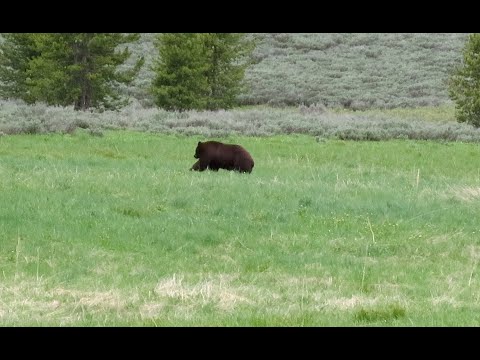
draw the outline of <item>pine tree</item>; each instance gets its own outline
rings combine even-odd
[[[244,60],[248,58],[253,50],[253,43],[245,39],[245,34],[235,33],[212,33],[206,34],[205,45],[207,49],[208,63],[209,67],[206,73],[207,79],[210,86],[210,92],[207,103],[207,109],[213,110],[221,108],[232,108],[236,103],[236,98],[244,89],[241,83],[244,77],[246,69],[250,62]]]
[[[23,33],[7,33],[2,35],[4,40],[0,45],[0,96],[4,98],[12,98],[21,99],[30,103],[35,99],[31,98],[30,93],[26,86],[27,72],[30,60],[39,55],[39,53],[36,49],[35,44],[35,34]]]
[[[97,108],[117,108],[125,103],[119,94],[118,85],[122,83],[128,84],[132,81],[144,62],[143,58],[139,59],[133,68],[124,72],[119,72],[118,68],[131,56],[127,46],[122,51],[118,51],[119,46],[138,40],[140,34],[96,33],[44,33],[42,34],[4,34],[5,41],[0,46],[0,79],[6,83],[2,90],[2,96],[19,97],[28,102],[42,101],[52,105],[74,106],[75,110],[86,110],[92,107]]]
[[[480,34],[471,34],[466,43],[463,53],[463,62],[461,66],[457,67],[450,78],[449,89],[450,98],[456,103],[456,117],[459,122],[464,122],[472,124],[476,127],[480,127]]]
[[[158,36],[155,45],[158,49],[160,58],[156,61],[154,69],[156,76],[152,84],[152,91],[157,105],[168,110],[178,110],[201,109],[206,107],[206,100],[209,93],[209,88],[205,73],[208,68],[203,34],[187,33],[174,33],[176,34],[165,33]]]
[[[237,96],[243,91],[242,83],[250,54],[253,50],[253,43],[247,40],[244,34],[212,33],[178,33],[174,34],[159,34],[156,44],[159,54],[154,70],[156,75],[152,85],[152,90],[158,106],[170,110],[206,109],[213,110],[221,108],[230,108],[235,105]]]

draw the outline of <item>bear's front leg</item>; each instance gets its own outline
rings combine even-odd
[[[190,169],[190,171],[194,170],[195,171],[199,171],[200,167],[200,161],[197,161],[195,164],[194,163]]]
[[[203,171],[207,169],[209,165],[209,162],[207,161],[202,161],[202,159],[200,159],[192,166],[191,170],[199,171]]]

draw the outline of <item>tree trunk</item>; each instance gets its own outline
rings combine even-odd
[[[91,107],[92,92],[92,88],[90,80],[88,78],[88,74],[90,73],[89,64],[89,58],[88,39],[82,39],[81,41],[77,41],[74,46],[74,60],[75,64],[79,64],[81,67],[76,80],[80,89],[80,94],[75,102],[74,106],[74,110],[80,110],[84,111]]]
[[[74,106],[74,110],[80,110],[84,111],[88,109],[91,105],[90,91],[86,88],[82,88],[82,93],[75,102]]]

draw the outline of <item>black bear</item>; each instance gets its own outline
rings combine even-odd
[[[199,160],[192,166],[190,170],[199,171],[203,171],[207,169],[218,171],[218,169],[234,170],[235,171],[251,173],[254,166],[254,162],[249,152],[240,145],[232,144],[226,144],[216,141],[208,141],[206,142],[198,142],[194,157]]]

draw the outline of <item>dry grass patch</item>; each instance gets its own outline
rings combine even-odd
[[[373,298],[362,296],[354,295],[350,297],[334,297],[326,299],[323,299],[323,303],[325,307],[329,308],[332,310],[350,310],[357,307],[369,306],[373,306],[379,304],[380,300],[379,298]]]
[[[174,274],[173,276],[161,280],[155,288],[155,292],[158,296],[170,298],[179,300],[183,303],[205,304],[214,302],[218,308],[224,310],[232,310],[237,304],[252,303],[249,299],[241,293],[240,289],[235,288],[230,284],[234,277],[227,275],[223,275],[216,277],[209,276],[208,278],[195,284],[188,284],[183,275]]]
[[[165,308],[165,302],[159,302],[161,303],[154,302],[156,303],[148,303],[141,305],[139,310],[142,317],[143,318],[153,318],[158,317]]]
[[[465,187],[461,187],[454,189],[453,190],[453,195],[458,199],[467,202],[476,201],[474,200],[480,199],[480,187],[471,187],[463,186]]]
[[[35,321],[57,317],[62,313],[64,315],[75,311],[77,307],[88,308],[96,311],[113,310],[119,311],[125,309],[128,304],[125,296],[114,290],[104,291],[85,291],[60,288],[48,289],[45,281],[18,281],[12,286],[0,286],[0,318],[18,319],[21,320],[29,319]],[[139,301],[138,295],[128,296],[128,303]]]
[[[450,239],[451,241],[452,235],[450,234],[439,234],[441,235],[436,235],[431,237],[426,240],[427,242],[428,243],[433,245],[438,244],[444,243],[449,241]]]
[[[285,275],[280,275],[276,277],[276,281],[284,286],[290,287],[301,288],[313,288],[311,287],[320,288],[328,288],[332,286],[334,281],[333,276],[302,276],[296,277]]]
[[[34,322],[39,322],[43,319],[52,317],[65,309],[62,301],[58,299],[52,294],[45,290],[45,284],[43,280],[34,281],[17,280],[15,284],[11,285],[5,285],[0,286],[0,320],[9,321],[15,320],[20,322],[27,319]]]
[[[349,297],[337,297],[333,296],[326,298],[324,295],[322,299],[317,296],[319,302],[323,303],[324,307],[330,310],[350,310],[358,308],[372,308],[377,307],[386,306],[393,303],[398,304],[403,304],[406,308],[408,301],[402,294],[382,295],[384,294],[377,296],[353,295]]]
[[[433,306],[437,306],[446,305],[456,308],[460,307],[462,304],[462,302],[456,300],[454,297],[443,294],[442,295],[433,297],[431,298],[431,302]]]
[[[61,288],[57,288],[52,291],[53,296],[59,296],[63,297],[65,296],[74,298],[72,304],[99,309],[107,309],[120,310],[124,309],[127,304],[124,296],[117,291],[112,290],[106,291],[89,291],[69,290]],[[134,296],[133,298],[129,298],[130,302],[136,298],[139,298]]]

